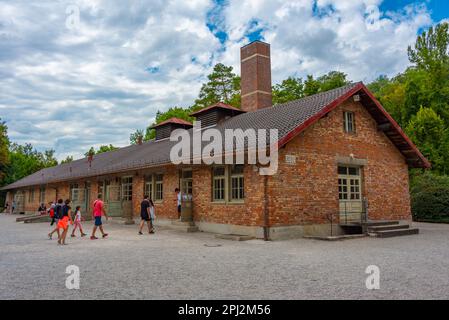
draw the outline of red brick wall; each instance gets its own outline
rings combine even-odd
[[[280,150],[280,161],[278,174],[270,178],[270,221],[272,225],[286,225],[327,223],[326,214],[338,213],[338,189],[337,156],[348,157],[352,153],[356,159],[367,159],[367,165],[363,167],[363,173],[364,179],[362,187],[363,196],[367,197],[369,204],[369,219],[411,219],[408,174],[408,168],[403,157],[396,148],[383,133],[377,131],[377,125],[361,104],[348,102],[337,108],[288,144],[285,149]],[[343,133],[343,110],[355,111],[356,134]],[[285,155],[296,155],[296,165],[288,165],[285,161]]]

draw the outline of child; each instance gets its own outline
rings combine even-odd
[[[83,231],[81,223],[81,215],[80,206],[77,206],[76,209],[75,217],[74,222],[74,227],[72,232],[71,237],[76,237],[75,234],[76,229],[79,228],[81,235],[81,237],[87,236],[86,235]]]

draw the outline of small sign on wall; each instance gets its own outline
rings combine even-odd
[[[286,164],[292,165],[296,164],[296,156],[294,155],[286,155],[285,158]]]

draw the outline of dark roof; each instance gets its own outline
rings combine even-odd
[[[302,131],[325,115],[340,104],[355,94],[359,94],[364,105],[379,125],[390,124],[385,133],[398,148],[412,167],[430,167],[429,162],[419,151],[396,123],[362,83],[354,83],[342,87],[297,100],[252,112],[244,113],[231,118],[219,124],[215,128],[222,132],[226,129],[279,129],[279,146],[283,146]],[[95,155],[90,165],[87,158],[49,168],[44,169],[3,188],[10,189],[97,176],[139,169],[159,166],[170,163],[170,149],[178,142],[172,142],[168,139],[146,141],[141,145],[132,145],[117,150]]]
[[[189,122],[185,120],[179,118],[173,117],[169,119],[162,122],[158,124],[153,125],[152,128],[154,128],[169,124],[174,124],[186,126],[192,126],[192,123]]]
[[[227,104],[220,102],[217,103],[212,105],[208,107],[202,109],[198,111],[191,113],[190,116],[197,116],[213,109],[217,109],[228,110],[238,114],[243,113],[245,113],[245,111]]]

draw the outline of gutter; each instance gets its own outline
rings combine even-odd
[[[264,241],[270,241],[270,236],[269,217],[269,211],[268,204],[269,200],[267,190],[268,192],[268,175],[264,175],[264,202],[263,200],[264,206],[264,222],[263,227],[264,237]]]

